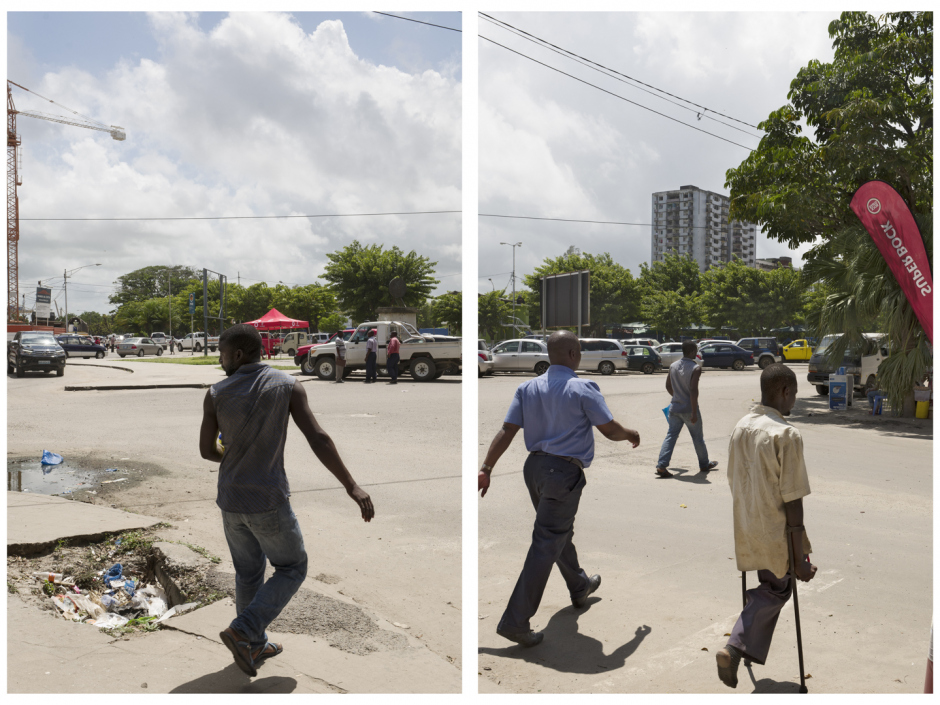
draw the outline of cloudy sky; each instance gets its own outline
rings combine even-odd
[[[569,78],[482,39],[479,43],[480,123],[480,213],[647,223],[651,220],[650,194],[690,184],[725,195],[725,170],[737,166],[759,142],[758,131],[720,117],[741,132],[646,93],[632,84],[614,80],[480,18],[481,35],[607,90],[743,146],[739,146],[681,125]],[[492,16],[569,51],[692,102],[754,126],[787,102],[788,86],[800,68],[813,59],[828,61],[834,56],[826,27],[839,13],[530,13],[486,12]],[[548,257],[557,257],[573,245],[588,253],[606,252],[636,275],[651,255],[650,228],[479,218],[479,292],[510,285],[510,248],[499,242],[523,242],[516,250],[517,281]],[[789,255],[800,261],[798,253],[759,234],[757,257]]]
[[[258,220],[127,221],[55,221],[30,219],[252,216],[459,210],[461,206],[461,34],[372,13],[8,13],[8,78],[72,110],[126,130],[127,141],[115,141],[107,134],[22,116],[17,122],[23,145],[20,209],[19,283],[30,307],[38,279],[51,284],[61,309],[62,270],[102,263],[75,273],[68,286],[69,311],[110,310],[107,298],[117,277],[146,265],[186,265],[225,273],[230,281],[305,284],[317,280],[328,254],[356,240],[415,250],[438,262],[439,291],[460,289],[460,215]],[[16,108],[64,115],[63,110],[14,87]],[[403,13],[413,18],[460,29],[460,13]]]

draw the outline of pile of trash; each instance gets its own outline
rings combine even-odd
[[[50,599],[58,613],[68,620],[77,621],[107,629],[112,629],[128,626],[141,626],[159,624],[174,616],[198,607],[197,601],[171,607],[166,593],[159,584],[140,585],[140,581],[124,574],[122,564],[118,563],[109,569],[98,571],[101,582],[101,589],[80,589],[74,578],[58,573],[34,572],[33,577],[52,586],[47,592],[57,593],[56,586],[65,592],[51,595]]]

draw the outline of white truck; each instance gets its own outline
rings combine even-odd
[[[208,336],[203,332],[187,333],[183,338],[177,341],[177,347],[180,352],[187,350],[192,350],[195,352],[202,352],[205,347],[214,353],[217,349],[219,340],[218,336]]]
[[[408,372],[415,381],[429,381],[440,378],[445,372],[461,373],[461,339],[456,337],[423,335],[410,324],[398,321],[377,321],[361,323],[346,343],[346,362],[344,376],[356,370],[365,370],[366,344],[369,331],[375,328],[378,345],[376,365],[383,372],[387,361],[386,354],[387,345],[391,332],[396,332],[401,344],[400,351],[399,374]],[[302,374],[316,375],[321,380],[335,380],[335,343],[331,342],[311,348],[301,365]]]

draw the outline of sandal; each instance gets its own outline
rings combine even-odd
[[[220,633],[220,638],[222,642],[231,652],[238,667],[250,677],[256,677],[257,673],[251,653],[250,642],[233,629],[229,627]]]
[[[264,660],[278,655],[283,652],[283,645],[271,642],[267,642],[253,658],[254,662],[259,664]],[[273,651],[269,650],[269,647],[274,650]]]

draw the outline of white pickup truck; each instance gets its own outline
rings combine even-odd
[[[461,361],[461,339],[456,337],[423,335],[408,323],[396,321],[379,321],[360,324],[346,343],[346,362],[344,377],[354,370],[365,370],[366,344],[369,331],[374,328],[377,332],[378,346],[376,364],[383,371],[386,364],[386,349],[391,332],[396,332],[401,343],[400,349],[399,374],[407,372],[417,381],[429,381],[440,378],[445,372],[460,373]],[[304,374],[315,375],[322,380],[335,380],[335,343],[330,342],[311,348],[300,367]]]
[[[201,352],[207,346],[210,351],[214,352],[218,349],[219,336],[209,336],[208,339],[204,332],[187,333],[182,339],[177,341],[177,347],[180,352],[191,349],[195,352]]]

